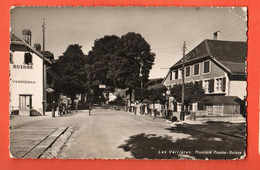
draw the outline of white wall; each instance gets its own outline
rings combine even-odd
[[[229,84],[230,82],[229,92],[229,96],[236,96],[243,100],[245,95],[246,96],[247,96],[247,92],[246,90],[247,86],[247,82],[245,81],[230,81]]]
[[[32,95],[32,107],[42,113],[42,100],[43,94],[42,90],[43,86],[42,63],[42,59],[32,52],[32,60],[33,64],[28,66],[32,66],[31,69],[26,67],[29,65],[25,64],[24,63],[24,52],[15,51],[14,53],[13,51],[13,63],[10,63],[10,109],[13,109],[11,108],[17,109],[19,105],[19,95],[22,94],[28,95]],[[19,66],[20,68],[16,67]]]

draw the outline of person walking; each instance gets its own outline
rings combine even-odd
[[[52,106],[52,117],[55,117],[56,105],[55,101],[53,101]]]

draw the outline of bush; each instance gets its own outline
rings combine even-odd
[[[11,115],[19,115],[19,110],[12,110],[11,113]]]
[[[31,109],[30,112],[30,116],[41,116],[41,115],[37,110],[33,109]]]

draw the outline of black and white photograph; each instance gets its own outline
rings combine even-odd
[[[246,159],[247,121],[247,7],[68,7],[57,7],[15,6],[10,9],[9,117],[9,145],[10,157],[16,159],[153,159],[226,160]]]

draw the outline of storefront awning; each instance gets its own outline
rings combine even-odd
[[[204,101],[206,105],[240,105],[240,104],[242,100],[236,96],[207,96],[202,100]]]

